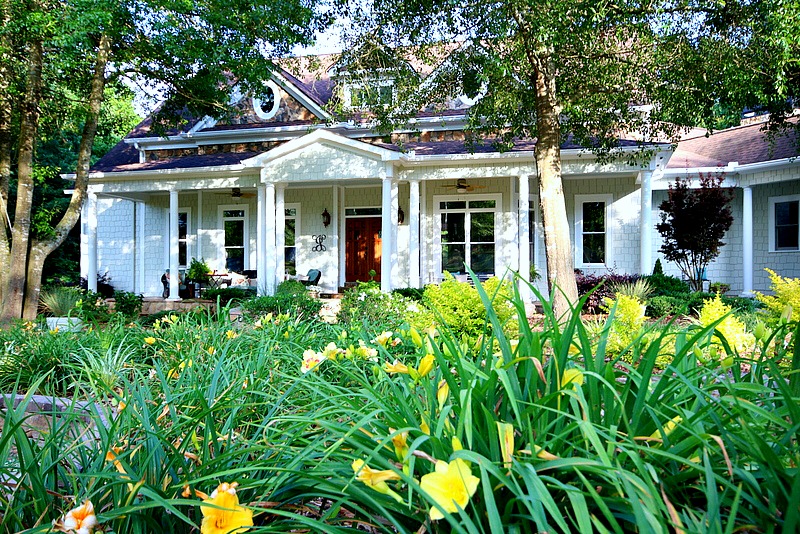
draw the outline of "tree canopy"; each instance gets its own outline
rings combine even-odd
[[[227,112],[232,85],[259,97],[266,91],[263,84],[274,68],[273,59],[287,54],[295,45],[310,44],[316,31],[328,24],[328,18],[313,0],[252,0],[188,2],[165,0],[0,0],[0,153],[0,296],[3,305],[0,320],[6,321],[23,316],[35,317],[43,260],[60,244],[78,219],[85,196],[99,114],[107,85],[125,77],[138,84],[162,87],[165,102],[154,116],[154,132],[164,132],[189,116],[222,116]],[[75,110],[74,118],[82,127],[75,165],[75,191],[63,215],[47,237],[31,237],[31,209],[37,171],[36,142],[66,107]],[[12,214],[8,203],[12,175],[17,184]]]
[[[561,182],[560,147],[567,139],[595,152],[600,158],[618,157],[620,136],[638,139],[646,156],[647,141],[675,141],[686,127],[698,125],[713,128],[721,105],[728,110],[759,106],[777,112],[776,121],[788,108],[787,100],[797,89],[797,5],[787,0],[717,2],[712,0],[624,0],[604,3],[593,0],[500,0],[480,2],[413,0],[370,0],[367,9],[348,11],[355,19],[348,36],[355,52],[363,49],[366,43],[382,43],[395,53],[395,63],[427,63],[433,69],[429,76],[396,76],[398,101],[405,104],[376,111],[383,124],[405,123],[419,108],[432,108],[458,96],[480,97],[469,111],[473,135],[492,139],[503,149],[520,139],[537,138],[536,160],[544,222],[549,284],[558,287],[556,306],[561,313],[577,297],[573,269],[569,232]]]

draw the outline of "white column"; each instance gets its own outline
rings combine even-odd
[[[276,188],[275,214],[276,226],[276,286],[284,281],[285,273],[285,184],[278,184]]]
[[[382,229],[381,233],[382,243],[381,270],[381,290],[385,292],[390,292],[392,288],[393,246],[392,240],[393,230],[396,224],[397,210],[397,197],[396,199],[397,187],[388,168],[387,175],[382,181]]]
[[[87,214],[87,240],[88,244],[87,281],[87,286],[90,291],[97,292],[98,253],[97,255],[97,197],[95,193],[89,191],[88,195]]]
[[[644,171],[641,175],[640,219],[639,223],[640,229],[640,274],[644,275],[651,274],[653,266],[652,253],[652,234],[653,230],[652,215],[652,172]]]
[[[199,261],[203,259],[201,238],[203,226],[203,191],[199,190],[197,194],[197,212],[195,228],[196,226],[196,240],[195,247],[196,251],[195,256]]]
[[[264,295],[266,291],[266,244],[265,229],[266,209],[265,205],[266,201],[266,188],[263,184],[257,186],[257,239],[256,266],[258,286],[258,295]]]
[[[423,181],[420,185],[420,219],[419,230],[421,239],[420,246],[420,263],[421,285],[422,287],[430,281],[429,269],[430,270],[428,257],[429,253],[429,245],[428,241],[429,237],[429,217],[427,211],[427,183]]]
[[[269,182],[265,184],[266,191],[265,202],[265,211],[264,215],[265,223],[264,227],[265,235],[266,263],[265,278],[265,293],[272,296],[275,292],[275,285],[277,264],[276,259],[275,204],[275,183]]]
[[[145,220],[146,206],[144,202],[138,201],[135,204],[136,211],[135,215],[136,221],[136,249],[135,253],[136,257],[136,293],[143,293],[146,289],[145,271],[146,267],[145,257],[146,231]]]
[[[420,271],[421,267],[420,260],[420,185],[418,180],[410,180],[409,221],[409,286],[413,288],[420,288]]]
[[[341,185],[339,188],[339,201],[340,207],[339,212],[340,216],[338,220],[338,231],[339,237],[338,241],[339,245],[339,264],[338,271],[339,269],[338,285],[342,287],[345,285],[346,277],[346,247],[344,243],[346,236],[346,217],[345,194],[345,188]]]
[[[391,241],[389,250],[391,259],[391,276],[390,280],[392,289],[399,286],[398,282],[400,279],[400,266],[398,260],[399,226],[398,222],[399,210],[399,185],[397,181],[393,180],[391,190],[391,213],[390,217],[391,225]]]
[[[742,236],[743,248],[743,289],[742,296],[753,297],[753,217],[752,194],[752,188],[748,186],[743,188],[743,203],[742,226],[743,238]]]
[[[530,281],[530,264],[531,260],[530,255],[530,234],[529,175],[525,174],[521,174],[518,181],[519,185],[518,189],[519,193],[518,208],[518,243],[519,265],[519,275],[522,279],[519,285],[520,293],[525,301],[530,298],[530,291],[525,281]]]
[[[168,238],[169,246],[169,267],[170,271],[169,288],[170,293],[169,300],[180,300],[179,293],[179,284],[180,280],[178,250],[179,233],[178,216],[179,203],[177,190],[169,190],[169,234]]]

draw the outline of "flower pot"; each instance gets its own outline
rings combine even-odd
[[[83,324],[81,319],[76,317],[47,317],[46,320],[48,327],[52,332],[56,330],[66,332],[78,332],[82,330],[82,326]]]

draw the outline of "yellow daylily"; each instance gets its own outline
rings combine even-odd
[[[501,453],[505,467],[510,467],[512,462],[512,458],[514,451],[514,426],[508,423],[503,423],[498,421],[496,423],[500,445]]]
[[[401,462],[405,460],[405,456],[408,454],[409,448],[407,442],[408,431],[403,432],[399,432],[392,436],[392,441],[395,451],[397,459]],[[394,433],[396,429],[389,428],[390,433]]]
[[[411,327],[409,331],[409,335],[411,339],[413,344],[418,348],[422,347],[423,343],[423,340],[419,332],[415,327]]]
[[[430,429],[426,421],[422,420],[420,424],[420,429],[424,434],[429,435],[430,435]]]
[[[334,362],[342,351],[338,348],[334,342],[331,342],[323,349],[322,354],[325,359],[334,360]]]
[[[227,330],[226,332],[226,336],[228,340],[230,340],[234,339],[239,336],[238,335],[235,331],[231,330]]]
[[[419,377],[423,377],[430,373],[434,367],[435,359],[434,354],[428,354],[421,359],[417,372]]]
[[[561,388],[564,389],[568,387],[572,388],[576,385],[581,387],[584,383],[584,376],[581,370],[577,368],[571,368],[565,370],[562,375],[561,384]]]
[[[409,368],[404,364],[395,359],[394,363],[390,364],[388,362],[384,363],[383,368],[386,373],[391,374],[409,374]]]
[[[238,484],[234,482],[233,484],[223,483],[201,504],[201,512],[203,516],[201,527],[201,534],[236,534],[246,532],[253,524],[253,512],[241,506],[236,491]]]
[[[437,399],[440,411],[442,409],[449,396],[449,386],[446,381],[447,380],[442,379],[438,384],[437,393]]]
[[[356,479],[376,491],[383,494],[391,496],[398,502],[402,502],[402,498],[395,492],[389,488],[387,482],[401,479],[400,475],[391,470],[379,470],[373,469],[366,465],[363,460],[357,459],[352,462],[351,467],[356,475]]]
[[[373,339],[372,342],[380,345],[387,348],[387,344],[392,340],[393,332],[391,331],[384,331]]]
[[[472,495],[476,492],[480,479],[472,474],[470,468],[464,460],[456,459],[448,463],[440,460],[436,462],[435,472],[421,476],[420,487],[440,507],[449,513],[456,513],[459,508],[464,509]],[[429,511],[429,515],[432,520],[442,519],[444,515],[438,507],[432,506]]]
[[[156,342],[156,338],[152,337],[146,337],[142,340],[148,345],[152,345]]]
[[[62,518],[53,524],[54,529],[63,532],[78,534],[92,534],[98,523],[91,500],[86,500],[83,504],[71,510]]]

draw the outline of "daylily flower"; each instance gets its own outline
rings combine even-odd
[[[435,358],[433,354],[428,354],[421,359],[417,372],[419,377],[423,377],[430,373],[434,366]]]
[[[209,346],[211,347],[208,347],[207,351],[209,355],[213,355],[216,351],[215,347],[213,346]]]
[[[367,466],[363,460],[358,459],[353,461],[351,466],[356,475],[356,479],[376,491],[383,494],[391,496],[398,502],[402,502],[402,498],[395,492],[389,488],[387,481],[391,481],[400,480],[400,475],[391,470],[376,470]]]
[[[71,510],[59,521],[54,522],[54,528],[62,532],[77,534],[92,534],[98,523],[91,500],[86,500],[83,504]]]
[[[650,438],[655,439],[659,439],[663,440],[676,428],[678,424],[682,422],[682,416],[675,416],[670,420],[665,423],[662,428],[656,429],[650,436]]]
[[[226,336],[228,340],[230,340],[234,339],[239,336],[238,335],[235,331],[231,330],[227,330],[226,332]]]
[[[391,340],[393,335],[393,331],[384,331],[384,332],[375,337],[371,342],[379,344],[384,347],[387,347],[387,345]]]
[[[384,364],[383,368],[386,373],[393,374],[409,374],[409,368],[404,364],[395,359],[394,363],[390,364],[388,362]]]
[[[439,382],[437,390],[437,399],[440,411],[449,397],[449,386],[444,379]]]
[[[323,354],[315,351],[312,349],[307,349],[303,354],[303,361],[301,365],[301,372],[304,374],[312,370],[318,366],[325,358]]]
[[[421,477],[420,488],[431,497],[436,504],[447,512],[452,513],[457,512],[459,508],[464,509],[472,495],[476,492],[480,479],[474,476],[466,462],[461,459],[456,459],[450,462],[437,461],[435,471]],[[444,515],[438,507],[432,506],[429,511],[429,515],[432,520],[442,519]]]
[[[407,442],[408,432],[406,431],[397,433],[391,438],[395,451],[397,457],[400,462],[404,461],[405,457],[408,453],[409,449]],[[390,433],[394,433],[396,429],[389,428]]]
[[[152,345],[156,342],[156,338],[152,337],[145,337],[143,341],[148,345]]]
[[[239,500],[235,490],[238,484],[234,482],[233,484],[223,483],[201,504],[201,510],[203,517],[201,528],[201,534],[236,534],[246,532],[253,524],[253,512],[239,505]]]
[[[342,351],[338,348],[334,342],[330,342],[322,351],[322,355],[324,359],[335,360],[337,359],[339,355]]]
[[[561,385],[562,389],[567,387],[574,388],[575,385],[582,386],[584,383],[584,376],[581,370],[576,368],[569,368],[564,371],[562,375]]]
[[[412,326],[409,331],[409,334],[413,344],[418,348],[422,347],[423,343],[422,337],[417,329]]]

